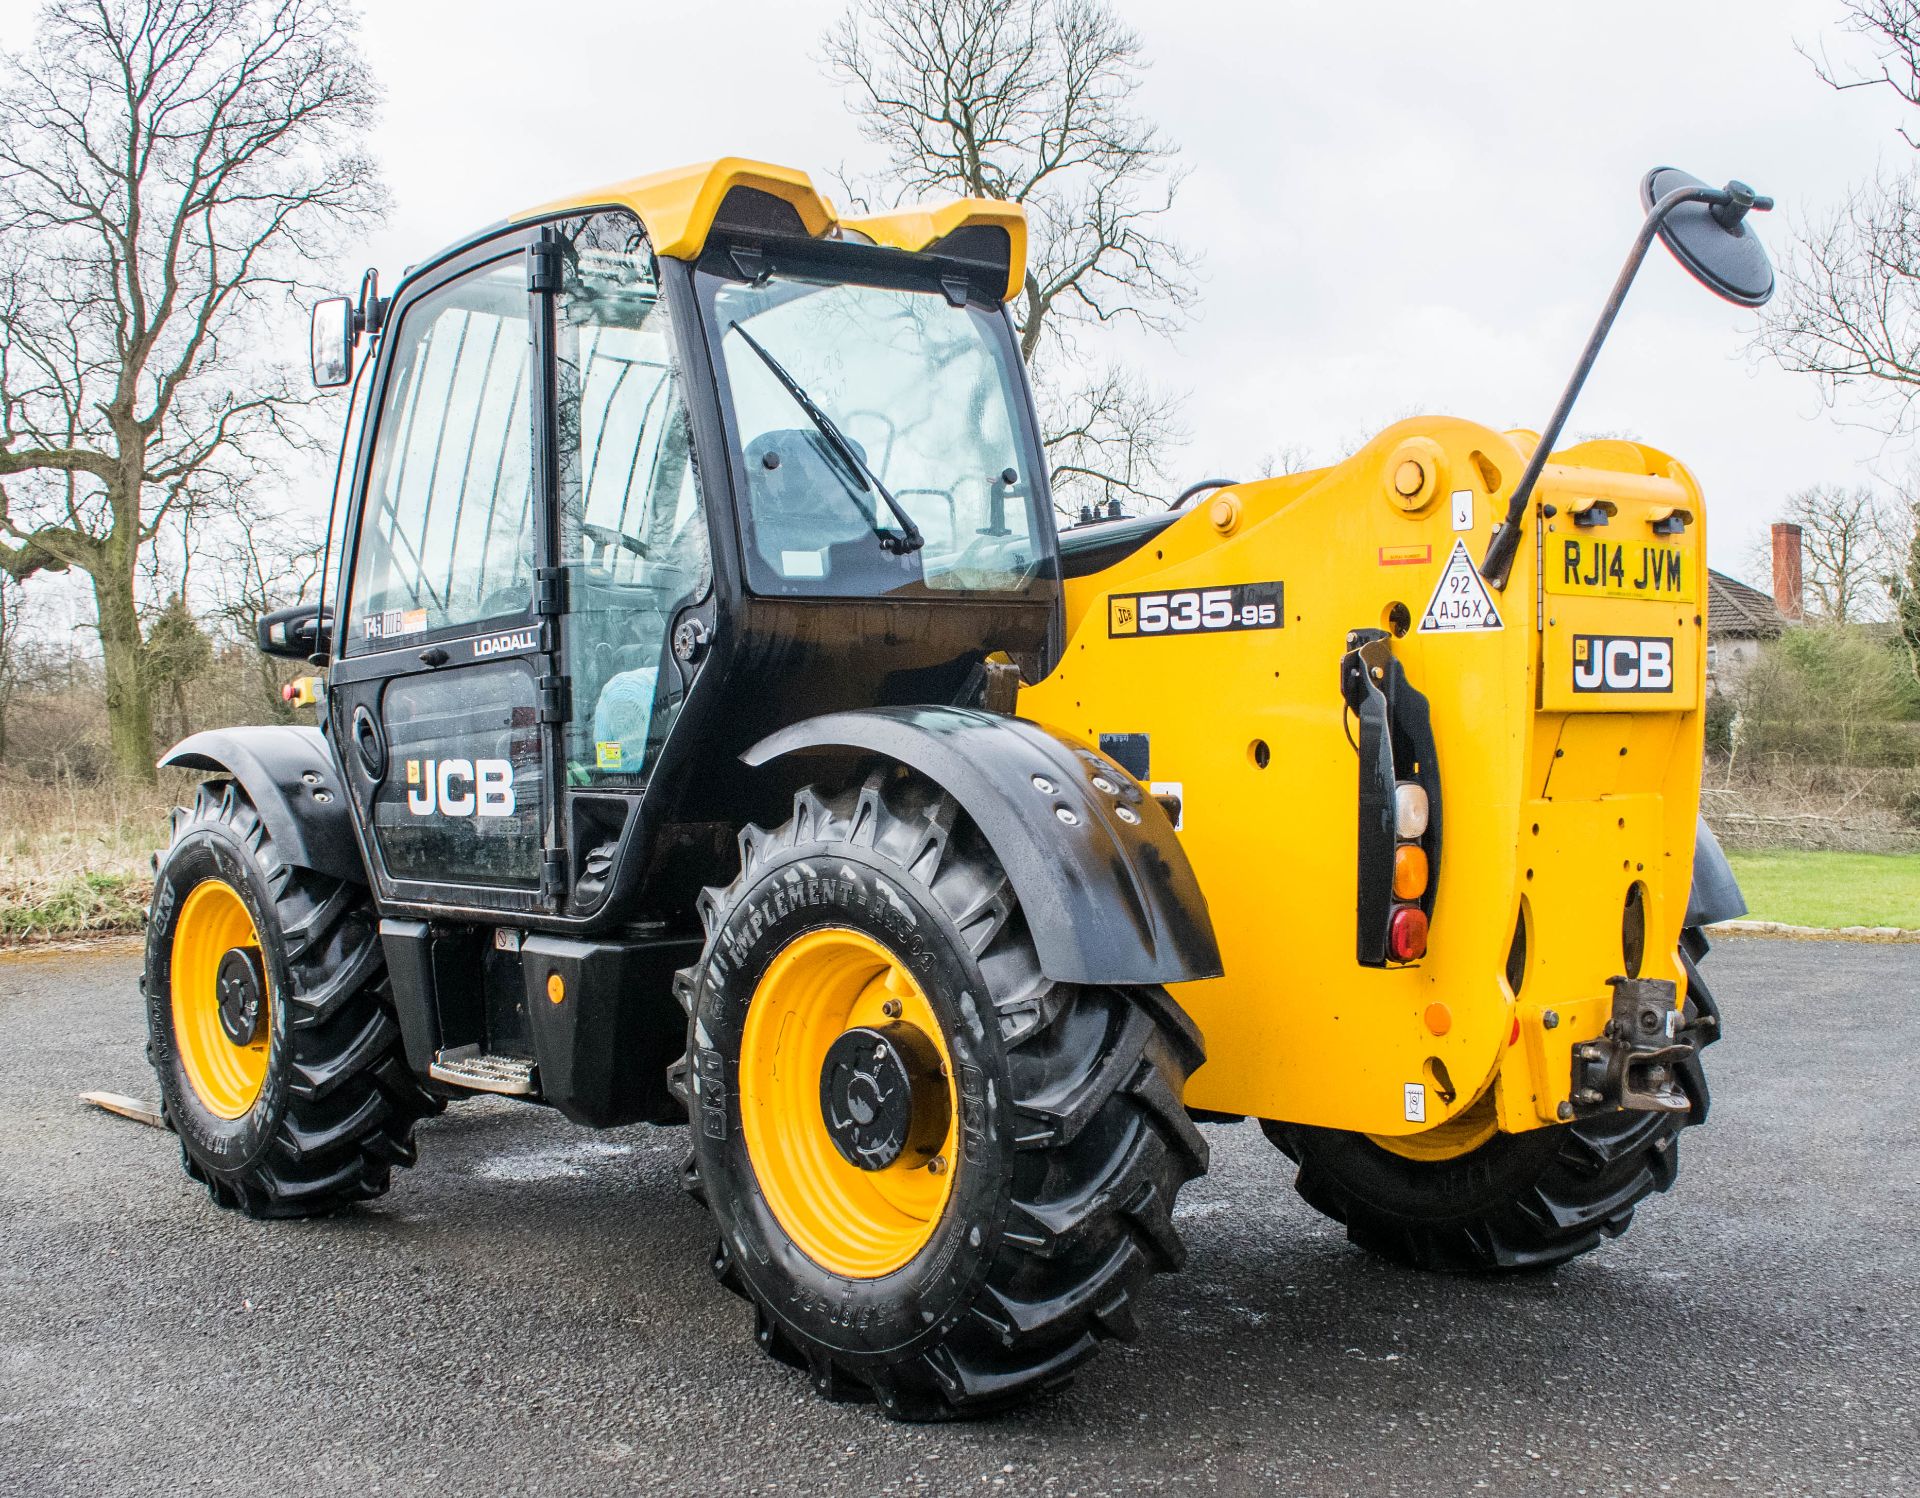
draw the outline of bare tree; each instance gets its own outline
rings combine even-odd
[[[386,197],[361,142],[377,101],[377,88],[351,43],[355,20],[328,0],[55,0],[27,54],[10,58],[0,97],[0,566],[22,580],[40,570],[83,569],[92,582],[103,654],[113,764],[126,776],[152,778],[152,712],[136,582],[147,548],[180,520],[242,509],[266,459],[284,452],[307,392],[256,357],[266,329],[304,286],[304,268],[333,252],[340,234],[382,213]]]
[[[22,642],[24,618],[24,605],[20,585],[5,572],[0,570],[0,767],[6,763],[8,713],[21,679],[23,662]]]
[[[1157,499],[1163,492],[1158,460],[1171,447],[1185,441],[1185,430],[1179,419],[1177,400],[1155,390],[1136,373],[1110,365],[1096,376],[1064,389],[1044,385],[1035,393],[1056,501],[1064,504],[1070,496],[1099,513],[1130,502]]]
[[[1193,260],[1164,227],[1183,175],[1173,163],[1176,147],[1133,107],[1144,69],[1142,42],[1101,0],[856,0],[823,40],[825,66],[848,90],[863,135],[886,153],[889,183],[906,198],[947,191],[1022,204],[1031,239],[1025,285],[1013,309],[1024,358],[1059,385],[1077,362],[1076,332],[1122,321],[1164,333],[1181,326],[1194,299]],[[1177,402],[1119,367],[1080,368],[1081,383],[1044,402],[1050,456],[1065,494],[1104,500],[1159,492],[1159,457],[1178,436]]]
[[[316,521],[295,525],[266,544],[250,529],[230,536],[214,558],[218,604],[214,613],[240,645],[252,646],[257,621],[268,612],[312,595],[320,579],[325,533]],[[293,713],[280,696],[280,686],[292,674],[286,662],[250,649],[260,693],[258,708],[268,718],[290,719]]]
[[[1781,263],[1780,291],[1764,314],[1760,343],[1788,369],[1815,375],[1830,401],[1849,386],[1867,405],[1879,408],[1887,431],[1910,434],[1920,383],[1920,175],[1908,167],[1854,188],[1834,212],[1801,228]],[[1861,39],[1870,59],[1864,66],[1836,64],[1824,50],[1808,54],[1819,77],[1837,90],[1883,89],[1920,108],[1920,5],[1913,0],[1843,0],[1842,32]],[[1900,133],[1910,146],[1920,147],[1920,136],[1903,128]]]
[[[1889,510],[1871,487],[1816,484],[1792,494],[1783,505],[1780,518],[1800,526],[1802,533],[1802,575],[1809,618],[1820,623],[1847,625],[1887,617],[1889,597]],[[1764,538],[1757,542],[1753,558],[1755,570],[1764,576],[1771,568],[1771,542]]]
[[[1910,493],[1888,510],[1883,533],[1883,554],[1886,565],[1885,581],[1895,627],[1913,676],[1920,681],[1920,495]]]
[[[1908,104],[1920,107],[1920,7],[1911,0],[1843,0],[1843,15],[1838,28],[1844,33],[1863,38],[1873,59],[1867,67],[1835,65],[1824,47],[1816,53],[1803,46],[1798,49],[1813,65],[1820,79],[1837,90],[1880,89],[1891,91]],[[1903,128],[1899,132],[1909,145],[1920,149],[1920,140]]]

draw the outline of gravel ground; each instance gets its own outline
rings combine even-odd
[[[1740,1494],[1889,1494],[1920,1489],[1920,1125],[1920,947],[1726,939],[1707,969],[1727,1014],[1727,1039],[1713,1049],[1714,1122],[1689,1136],[1676,1192],[1646,1205],[1629,1236],[1556,1273],[1500,1281],[1431,1279],[1369,1259],[1292,1196],[1288,1164],[1249,1125],[1212,1129],[1214,1171],[1181,1198],[1189,1267],[1155,1286],[1136,1345],[1107,1348],[1072,1389],[1011,1417],[960,1427],[894,1427],[867,1407],[826,1405],[751,1344],[746,1310],[707,1276],[708,1227],[678,1189],[676,1132],[638,1128],[597,1135],[504,1101],[463,1104],[421,1127],[421,1163],[380,1203],[317,1224],[256,1224],[217,1211],[181,1174],[171,1137],[78,1106],[86,1087],[153,1096],[134,988],[137,958],[127,950],[0,959],[0,1490],[10,1493],[863,1493]]]

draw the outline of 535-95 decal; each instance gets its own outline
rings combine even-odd
[[[1220,633],[1245,630],[1281,628],[1284,624],[1284,585],[1278,581],[1164,592],[1117,594],[1109,597],[1109,637],[1133,637],[1172,634]]]

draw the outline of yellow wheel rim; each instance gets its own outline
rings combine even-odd
[[[218,984],[220,961],[234,947],[259,949],[259,939],[253,921],[237,892],[225,882],[211,878],[194,887],[182,905],[172,936],[171,999],[173,1031],[189,1082],[202,1105],[219,1118],[236,1119],[247,1113],[259,1096],[267,1075],[272,1018],[270,985],[262,998],[260,1018],[253,1041],[242,1046],[230,1039],[221,1021]]]
[[[876,1279],[908,1265],[929,1242],[950,1197],[956,1169],[959,1108],[949,1049],[930,1003],[914,978],[884,945],[853,929],[831,928],[803,934],[777,954],[754,991],[743,1028],[738,1074],[743,1138],[764,1199],[785,1232],[816,1265],[847,1278]],[[861,1169],[843,1157],[828,1130],[821,1099],[822,1073],[830,1047],[850,1028],[915,1027],[937,1056],[947,1092],[948,1126],[933,1158],[908,1150],[882,1169]]]
[[[1408,1136],[1366,1135],[1378,1146],[1404,1158],[1422,1162],[1438,1162],[1456,1159],[1481,1147],[1498,1131],[1493,1093],[1490,1088],[1481,1098],[1461,1113],[1432,1129]]]

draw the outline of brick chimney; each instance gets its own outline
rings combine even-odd
[[[1772,579],[1774,600],[1781,614],[1790,621],[1803,620],[1802,527],[1797,524],[1778,522],[1772,525]]]

